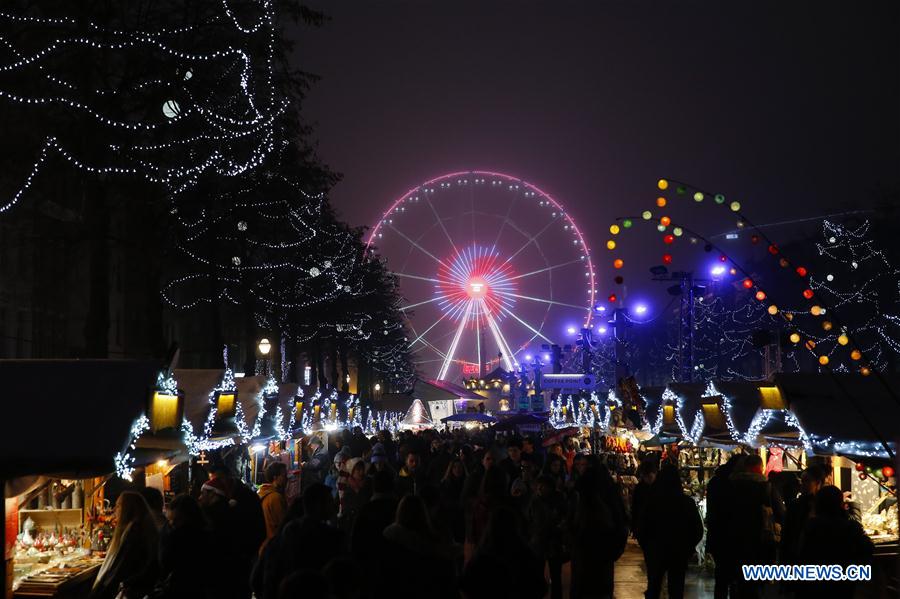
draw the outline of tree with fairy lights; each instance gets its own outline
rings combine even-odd
[[[826,356],[829,368],[840,371],[858,371],[862,365],[879,370],[896,367],[900,350],[900,269],[893,266],[885,250],[879,247],[872,233],[872,225],[867,221],[857,224],[842,224],[827,220],[822,223],[822,239],[815,244],[817,256],[809,268],[809,288],[812,292],[812,305],[788,312],[792,318],[791,322],[803,333],[801,342],[813,348],[816,356]]]

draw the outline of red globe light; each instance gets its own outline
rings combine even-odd
[[[615,303],[617,300],[617,296],[614,294],[610,294],[608,297],[608,301],[611,303]]]
[[[864,464],[861,462],[857,462],[855,465],[855,469],[858,471],[863,471],[864,469]]]
[[[894,476],[895,472],[894,468],[890,466],[886,466],[882,469],[882,473],[885,478],[890,478]]]
[[[748,278],[742,282],[744,288],[749,289],[753,287],[754,285],[752,279]]]
[[[806,277],[808,273],[807,269],[802,266],[800,266],[796,268],[796,273],[801,277]]]
[[[772,255],[776,255],[779,251],[777,246],[773,244],[768,246],[768,250]]]
[[[673,243],[675,239],[674,235],[670,234],[668,234],[663,237],[664,242],[667,244],[671,244]]]
[[[673,260],[673,258],[671,254],[664,254],[662,258],[663,263],[667,265],[671,264]]]
[[[766,294],[761,290],[756,292],[755,297],[758,301],[764,301],[766,298]]]
[[[802,292],[804,298],[808,299],[812,299],[814,295],[813,291],[811,289],[807,289]]]
[[[720,263],[721,262],[727,262],[727,256],[723,254],[719,256]]]

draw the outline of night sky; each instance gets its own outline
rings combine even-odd
[[[684,180],[742,201],[749,216],[760,223],[834,212],[870,202],[880,191],[900,188],[900,2],[537,2],[533,1],[313,0],[309,3],[333,18],[324,28],[304,34],[298,52],[302,67],[323,77],[311,92],[304,112],[316,124],[320,156],[344,177],[331,194],[336,208],[352,224],[373,225],[390,202],[415,184],[456,169],[495,169],[521,176],[554,195],[584,229],[604,281],[607,254],[601,252],[610,218],[637,212],[656,198],[655,182],[661,175]],[[694,222],[708,234],[728,227],[727,220],[698,216]]]

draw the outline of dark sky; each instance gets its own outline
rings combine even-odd
[[[324,28],[305,34],[298,54],[304,68],[321,76],[304,110],[316,124],[322,158],[345,177],[332,194],[333,203],[350,223],[373,225],[390,202],[414,184],[453,169],[488,168],[519,175],[555,195],[583,228],[597,256],[611,218],[637,211],[655,198],[654,182],[661,176],[680,178],[741,199],[749,216],[759,223],[823,213],[870,201],[879,189],[900,189],[900,2],[725,2],[567,1],[309,0],[333,18]],[[723,220],[706,226],[722,228]]]

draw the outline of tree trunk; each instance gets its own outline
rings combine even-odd
[[[342,381],[341,388],[344,392],[349,393],[350,384],[349,381],[348,355],[346,345],[341,343],[339,351],[339,356],[340,360]]]
[[[331,384],[334,389],[340,389],[340,384],[338,368],[338,353],[336,343],[333,342],[330,347],[329,357],[330,363],[330,368]]]
[[[85,195],[84,201],[85,209],[85,218],[89,243],[88,305],[84,328],[85,356],[89,358],[108,358],[110,318],[110,251],[109,247],[110,217],[102,182],[89,179],[84,183]]]
[[[242,308],[245,317],[244,338],[245,349],[244,364],[244,371],[246,376],[251,376],[256,374],[256,328],[254,323],[252,310],[246,304]]]

